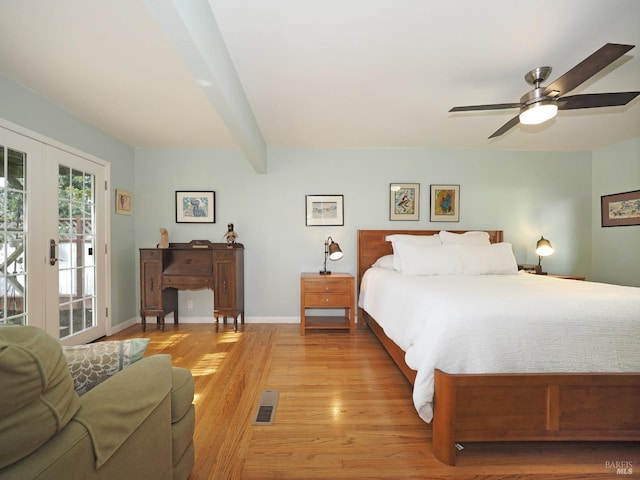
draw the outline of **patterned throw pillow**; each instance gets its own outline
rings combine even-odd
[[[143,358],[149,339],[141,338],[121,341],[108,341],[76,346],[63,346],[63,352],[66,358],[74,383],[74,389],[80,396],[127,366]]]

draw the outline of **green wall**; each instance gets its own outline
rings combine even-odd
[[[249,321],[295,320],[299,313],[299,273],[320,270],[323,259],[323,242],[330,234],[345,253],[343,259],[330,265],[333,271],[356,272],[357,229],[385,228],[460,229],[484,228],[505,230],[506,240],[512,242],[517,259],[521,264],[538,262],[534,250],[536,241],[542,234],[553,243],[556,252],[542,263],[549,272],[588,275],[591,265],[591,154],[587,152],[504,152],[446,149],[320,149],[271,148],[268,155],[268,175],[257,175],[236,150],[210,149],[137,149],[136,154],[136,247],[149,247],[158,244],[160,227],[168,228],[171,242],[185,242],[195,238],[221,241],[228,222],[233,222],[245,247],[246,305]],[[216,192],[216,224],[175,224],[175,190],[212,190]],[[305,227],[305,198],[307,194],[344,194],[344,227]],[[420,220],[415,222],[389,222],[389,186],[391,182],[416,182],[421,184]],[[461,185],[460,223],[429,223],[429,185],[438,183]],[[210,318],[212,300],[209,292],[181,292],[181,317]],[[185,310],[187,299],[194,300],[194,310]]]
[[[608,227],[601,227],[601,196],[631,191],[640,190],[640,136],[636,138],[600,149],[593,152],[592,195],[593,214],[592,219],[593,230],[592,269],[592,280],[640,287],[640,226]]]

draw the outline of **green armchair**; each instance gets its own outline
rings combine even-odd
[[[193,378],[189,370],[172,366],[170,355],[153,355],[137,361],[80,396],[75,392],[68,364],[58,341],[36,327],[0,326],[0,479],[130,479],[134,480],[155,479],[187,480],[194,463],[193,435],[195,419]]]

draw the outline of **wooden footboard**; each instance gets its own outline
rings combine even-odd
[[[455,466],[456,442],[575,440],[579,441],[612,440],[622,441],[640,440],[640,373],[510,374],[452,375],[436,370],[435,385],[433,432],[433,453],[440,461]]]
[[[432,450],[437,459],[449,465],[456,465],[456,443],[467,442],[511,441],[640,441],[640,373],[469,374],[448,374],[436,369],[435,374],[434,416],[432,426]],[[404,363],[404,352],[388,338],[374,319],[362,311],[362,317],[410,383],[414,384],[416,373]]]

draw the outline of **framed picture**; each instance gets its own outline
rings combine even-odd
[[[601,209],[602,227],[625,226],[640,225],[640,190],[601,196]]]
[[[306,226],[344,226],[344,212],[343,195],[306,195]]]
[[[132,193],[124,190],[116,189],[115,212],[117,214],[128,215],[132,215]]]
[[[215,223],[215,191],[175,191],[176,219],[176,223]]]
[[[435,222],[459,222],[460,191],[460,185],[431,185],[430,216],[430,221]]]
[[[390,183],[390,220],[419,220],[419,183]]]

